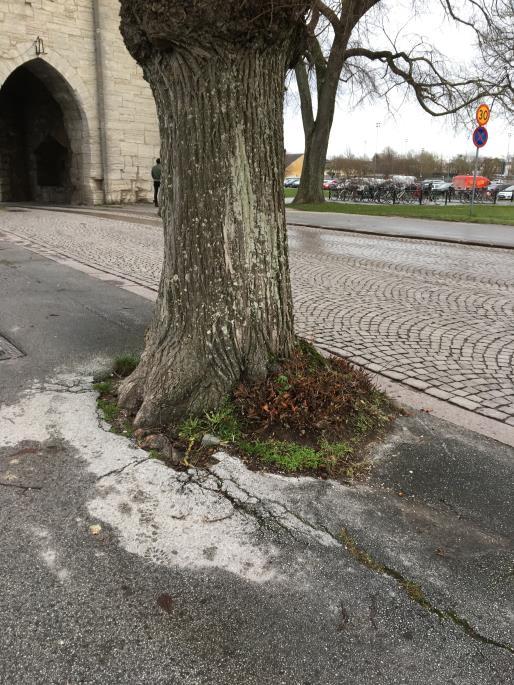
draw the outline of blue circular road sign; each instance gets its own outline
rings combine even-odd
[[[488,133],[486,128],[482,126],[478,126],[474,131],[472,137],[474,145],[478,148],[484,147],[488,140]]]

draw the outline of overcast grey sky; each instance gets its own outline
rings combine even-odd
[[[400,152],[427,150],[445,158],[461,153],[474,154],[475,149],[471,141],[471,133],[475,124],[470,121],[467,130],[463,127],[455,131],[451,120],[446,117],[434,118],[427,114],[411,100],[405,103],[400,93],[392,101],[394,112],[389,112],[386,103],[377,101],[352,108],[343,93],[338,102],[328,150],[328,157],[343,153],[349,148],[353,154],[370,156],[388,146]],[[418,8],[418,15],[413,17],[409,0],[390,0],[384,3],[392,9],[386,23],[387,32],[393,36],[403,26],[402,33],[410,44],[414,36],[421,35],[434,44],[448,59],[468,63],[478,56],[474,51],[472,31],[461,26],[457,28],[445,19],[436,0],[429,0]],[[285,145],[288,152],[301,152],[305,146],[298,100],[294,95],[294,84],[285,111]],[[489,141],[480,154],[502,157],[506,155],[509,143],[508,133],[512,133],[512,128],[493,111],[488,127]],[[514,154],[514,138],[510,138],[510,153]],[[384,42],[377,30],[377,41]],[[398,45],[402,46],[406,43],[399,40]]]

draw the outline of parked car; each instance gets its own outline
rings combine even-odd
[[[435,188],[440,184],[444,184],[446,182],[442,179],[426,179],[422,181],[422,186],[425,191],[431,184],[433,190]]]
[[[292,180],[288,187],[293,188],[298,188],[300,184],[300,178],[296,178]]]
[[[294,182],[299,181],[298,177],[287,177],[284,182],[284,187],[298,187],[292,185]]]
[[[498,195],[499,192],[507,188],[511,184],[498,181],[493,181],[487,186],[486,191],[487,197],[491,199]]]
[[[512,200],[513,196],[514,189],[514,185],[511,185],[506,188],[500,191],[497,195],[497,200]]]
[[[449,183],[444,181],[438,181],[432,185],[432,193],[439,194],[441,194],[446,192],[453,186]]]
[[[487,190],[490,192],[494,191],[499,192],[507,188],[510,184],[499,181],[493,181],[487,186]]]
[[[337,186],[339,182],[338,181],[337,179],[324,179],[323,184],[323,188],[324,190],[328,190],[332,188]]]

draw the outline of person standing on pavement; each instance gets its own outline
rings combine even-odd
[[[154,204],[157,208],[159,205],[158,198],[160,185],[161,181],[161,163],[160,158],[156,158],[156,164],[152,167],[151,174],[153,180],[154,186]]]

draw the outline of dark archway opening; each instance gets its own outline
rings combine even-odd
[[[66,177],[68,153],[67,148],[59,143],[54,137],[49,135],[44,140],[35,150],[36,164],[36,174],[37,184],[41,187],[64,187],[66,184]]]
[[[41,60],[33,60],[15,70],[7,79],[0,90],[0,201],[32,201],[44,203],[69,203],[81,200],[83,179],[81,142],[83,142],[80,112],[67,84],[55,69]]]

